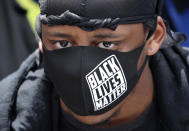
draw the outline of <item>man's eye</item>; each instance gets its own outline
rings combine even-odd
[[[100,48],[109,49],[113,48],[115,45],[115,43],[109,42],[100,42],[98,45]]]
[[[72,45],[72,43],[68,41],[64,40],[60,41],[58,41],[53,44],[58,48],[65,48],[73,46]]]

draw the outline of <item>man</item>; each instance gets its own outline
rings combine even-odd
[[[70,131],[131,131],[185,131],[189,130],[189,107],[188,103],[189,95],[189,52],[178,45],[186,38],[181,34],[173,33],[164,23],[162,19],[159,15],[161,1],[151,0],[140,1],[134,0],[106,0],[102,1],[98,0],[84,0],[80,1],[72,0],[40,0],[41,11],[36,24],[36,28],[40,39],[39,46],[41,54],[38,50],[33,54],[23,63],[18,71],[8,77],[1,82],[0,127],[1,130],[29,130],[36,131],[40,130],[51,131],[57,131],[61,130]]]

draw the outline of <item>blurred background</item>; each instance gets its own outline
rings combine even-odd
[[[173,30],[177,32],[182,32],[188,36],[189,37],[189,0],[164,0],[164,6],[162,14],[162,17],[167,20]],[[183,46],[188,46],[189,48],[189,38],[188,38],[186,42],[181,45]]]
[[[23,60],[37,48],[37,40],[35,32],[35,23],[36,17],[39,13],[39,7],[37,3],[37,0],[1,0],[0,3],[0,80],[4,77],[13,72],[17,69]],[[164,7],[162,13],[162,17],[167,20],[173,30],[177,32],[182,32],[186,34],[189,37],[189,0],[164,0]],[[189,47],[189,38],[186,42],[181,45]]]

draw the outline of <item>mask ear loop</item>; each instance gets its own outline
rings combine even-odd
[[[148,56],[146,56],[146,57],[143,64],[142,65],[138,72],[138,76],[137,81],[139,80],[142,74],[147,63],[150,57]]]
[[[140,78],[146,65],[150,58],[151,57],[147,56],[146,57],[141,67],[138,71],[138,77],[137,81],[139,81]],[[146,40],[145,39],[145,44],[147,40],[149,40],[154,33],[156,29],[157,25],[157,17],[153,20],[155,20],[155,25],[154,23],[153,29],[150,30]]]

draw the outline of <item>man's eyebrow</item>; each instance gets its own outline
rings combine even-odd
[[[64,33],[56,32],[46,32],[45,34],[49,36],[57,37],[61,37],[68,38],[72,37],[72,35]]]
[[[104,39],[107,38],[117,38],[121,36],[115,34],[109,33],[104,33],[106,34],[102,33],[104,34],[97,34],[93,36],[96,38]]]

